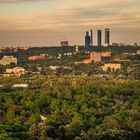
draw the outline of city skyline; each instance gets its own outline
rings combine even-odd
[[[86,2],[83,0],[78,0],[74,1],[74,0],[69,1],[65,0],[0,0],[0,15],[1,13],[0,22],[0,46],[7,46],[26,45],[41,46],[56,45],[60,44],[60,40],[68,40],[72,44],[84,44],[84,35],[86,30],[93,29],[94,33],[96,33],[95,29],[99,29],[104,30],[104,28],[111,28],[111,42],[122,42],[129,43],[140,42],[140,0],[123,0],[125,1],[117,0],[108,0],[104,1],[100,0],[87,0]]]

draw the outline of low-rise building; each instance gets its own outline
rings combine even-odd
[[[107,51],[105,52],[92,52],[90,53],[90,57],[91,61],[97,62],[101,62],[102,61],[106,58],[110,58],[111,56],[111,52]]]
[[[12,63],[17,64],[17,58],[13,56],[4,56],[0,61],[0,65],[10,65]]]
[[[107,71],[109,69],[112,71],[120,70],[121,68],[121,64],[117,64],[109,63],[108,64],[104,64],[103,68],[102,66],[103,71]]]
[[[112,43],[112,46],[119,46],[119,43]]]
[[[86,59],[82,62],[85,64],[90,64],[92,61],[90,59]]]
[[[3,88],[4,86],[5,85],[0,85],[0,88]]]
[[[104,57],[111,57],[111,52],[107,51],[105,52],[101,52],[101,56]]]
[[[66,53],[64,53],[64,56],[69,56],[74,55],[70,52]]]
[[[85,62],[81,61],[78,61],[73,63],[76,65],[83,64]]]
[[[62,47],[65,47],[69,46],[69,42],[67,41],[61,41],[61,43],[60,43]]]
[[[140,55],[140,50],[137,50],[136,54]]]
[[[5,74],[13,74],[17,76],[21,76],[21,75],[25,74],[25,69],[21,67],[17,67],[10,69],[6,69]]]
[[[101,52],[91,52],[90,55],[90,60],[96,62],[101,62],[102,60]]]
[[[75,52],[79,53],[79,46],[75,46]]]
[[[56,70],[61,67],[58,66],[50,66],[49,68],[53,70]]]
[[[15,88],[27,88],[28,86],[28,84],[16,84],[11,87]]]
[[[75,64],[81,64],[79,63],[90,64],[92,61],[97,62],[101,62],[105,59],[103,58],[110,58],[111,56],[111,52],[91,52],[90,54],[90,58],[88,59],[86,59],[80,62],[75,62]],[[87,53],[89,53],[88,51]]]
[[[34,56],[30,56],[29,55],[28,60],[40,60],[47,59],[45,58],[49,55],[45,54],[41,54],[41,55]]]

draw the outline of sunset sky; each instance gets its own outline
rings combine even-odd
[[[85,31],[92,29],[94,29],[94,40],[96,44],[96,30],[100,29],[104,30],[105,26],[111,29],[111,42],[122,42],[129,43],[140,42],[140,0],[0,0],[0,46],[10,46],[27,45],[38,46],[59,45],[61,40],[68,40],[71,45],[76,44],[84,44],[84,39]]]

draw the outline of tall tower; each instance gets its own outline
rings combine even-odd
[[[90,46],[91,40],[90,42],[91,39],[89,35],[89,34],[88,30],[86,33],[85,40],[85,45],[86,47]]]
[[[97,35],[98,33],[97,38],[98,47],[101,48],[102,44],[102,31],[101,30],[97,30]]]
[[[110,29],[109,28],[105,28],[105,43],[108,47],[110,44]]]
[[[91,28],[90,33],[90,38],[91,36],[90,41],[90,45],[93,46],[93,30]]]

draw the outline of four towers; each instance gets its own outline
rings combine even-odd
[[[94,39],[93,34],[93,30],[90,30],[90,35],[88,30],[86,33],[85,40],[85,45],[86,47],[91,46],[93,46],[94,45],[93,40],[94,40],[93,37]],[[105,45],[108,46],[110,45],[110,29],[109,28],[105,28]],[[97,30],[97,44],[100,49],[102,45],[102,30]]]

